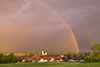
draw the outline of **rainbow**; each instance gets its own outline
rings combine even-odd
[[[88,35],[91,45],[93,45],[93,42],[90,34],[87,29],[86,30],[86,31]],[[86,28],[88,27],[84,24],[85,28]]]
[[[79,14],[72,6],[71,4],[70,6],[77,15],[80,20],[84,26],[84,27],[86,31],[91,44],[92,46],[93,44],[93,42],[89,32],[88,33],[88,29],[86,25],[85,23],[84,25],[84,21]],[[69,3],[70,3],[70,2],[69,1]]]
[[[40,3],[46,6],[55,12],[63,21],[64,23],[65,21],[65,23],[68,27],[70,31],[74,41],[76,46],[77,53],[79,53],[79,49],[77,41],[74,34],[69,26],[63,17],[56,11],[52,8],[46,4],[40,1],[39,0]]]

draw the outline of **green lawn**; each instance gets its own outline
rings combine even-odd
[[[100,67],[100,63],[70,63],[66,62],[68,63],[16,63],[4,64],[0,64],[0,67]]]

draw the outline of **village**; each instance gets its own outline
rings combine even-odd
[[[62,55],[59,57],[60,56],[56,57],[39,57],[35,56],[29,57],[22,57],[22,62],[28,62],[26,61],[31,62],[62,62],[63,61],[63,57],[65,56]],[[41,52],[42,56],[47,56],[47,52],[43,51],[42,50],[42,54]],[[66,57],[65,57],[66,59],[68,58]]]
[[[68,57],[63,55],[62,53],[60,56],[53,56],[55,57],[49,56],[50,57],[46,56],[49,54],[43,50],[42,49],[41,56],[36,56],[38,55],[32,56],[24,56],[20,55],[22,56],[22,61],[20,62],[68,62],[66,61],[71,62],[77,62],[75,61],[80,62],[84,62],[84,60],[82,59],[77,60],[73,59],[68,59]],[[18,60],[18,62],[19,62],[19,61]]]

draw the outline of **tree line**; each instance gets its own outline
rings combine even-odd
[[[22,61],[22,57],[20,56],[16,56],[12,53],[11,53],[7,56],[2,54],[1,52],[0,55],[0,63],[16,63],[18,61]]]

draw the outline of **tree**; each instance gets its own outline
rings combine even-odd
[[[63,59],[63,61],[67,60],[64,58],[66,57],[61,58]]]
[[[1,63],[9,63],[9,61],[8,56],[3,56],[1,59]]]
[[[18,62],[17,61],[17,57],[15,56],[14,55],[11,62],[14,63]]]
[[[3,56],[2,52],[1,54],[0,52],[0,58],[4,57]]]
[[[35,56],[35,54],[31,53],[30,52],[29,57]]]
[[[93,45],[92,45],[91,49],[94,53],[97,52],[95,53],[100,53],[100,44],[95,44]]]
[[[8,55],[9,61],[10,62],[11,62],[14,55],[15,54],[11,53]]]
[[[4,54],[0,53],[0,63],[2,63],[1,58],[2,60],[3,55]]]
[[[70,53],[68,53],[68,59],[71,59]]]
[[[84,59],[85,62],[99,62],[100,60],[100,44],[95,44],[93,45],[92,45],[91,49],[93,52],[94,53],[89,53],[89,55],[87,55]]]
[[[20,55],[19,57],[19,61],[21,62],[22,61],[22,57]]]

